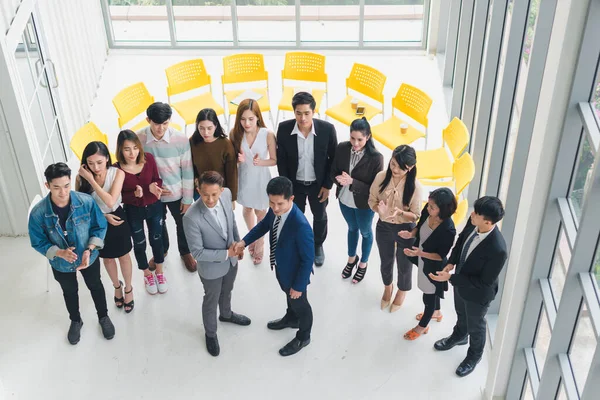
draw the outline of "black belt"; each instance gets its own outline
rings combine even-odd
[[[317,182],[316,180],[312,181],[306,181],[296,180],[297,183],[306,186],[310,186],[316,183]]]

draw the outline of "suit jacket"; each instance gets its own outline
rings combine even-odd
[[[282,290],[288,292],[290,288],[300,292],[305,292],[310,280],[310,275],[313,271],[314,255],[314,238],[312,229],[306,218],[297,206],[294,204],[283,226],[277,242],[275,253],[276,265],[276,276]],[[269,242],[272,242],[270,233],[275,219],[275,215],[270,208],[267,214],[242,240],[249,245],[269,232]]]
[[[435,273],[442,270],[447,264],[447,256],[452,248],[456,235],[456,230],[453,220],[450,218],[444,219],[441,223],[422,244],[421,244],[420,229],[429,216],[426,205],[421,213],[421,216],[416,228],[416,238],[413,246],[418,247],[422,245],[423,251],[429,253],[437,253],[443,260],[437,261],[421,257],[423,261],[423,271],[429,280],[436,288],[436,295],[444,298],[443,292],[448,290],[448,282],[440,282],[434,281],[429,278],[429,273]],[[418,257],[408,257],[413,264],[418,265]]]
[[[450,281],[463,299],[479,303],[485,305],[490,303],[496,296],[498,289],[498,277],[504,265],[507,258],[507,251],[505,241],[498,227],[495,227],[491,233],[479,243],[477,247],[470,253],[460,271],[451,276]],[[465,242],[475,228],[469,219],[466,226],[460,234],[452,252],[449,262],[457,267]]]
[[[337,139],[335,127],[331,123],[317,119],[313,119],[316,136],[314,139],[314,167],[317,183],[319,187],[332,188],[333,184],[330,174],[332,164],[334,159],[337,143]],[[292,132],[296,123],[295,119],[280,122],[277,132],[277,162],[278,172],[280,176],[285,176],[293,182],[295,182],[299,162],[297,138]]]
[[[239,234],[232,208],[232,197],[229,188],[224,188],[219,200],[221,206],[224,210],[227,222],[227,237],[224,236],[214,216],[200,199],[194,202],[183,217],[184,231],[190,251],[198,264],[198,274],[205,279],[216,279],[226,275],[231,266],[237,266],[238,260],[236,256],[227,258],[227,250],[233,242],[239,241]]]
[[[353,195],[356,207],[360,209],[370,209],[368,202],[371,184],[374,180],[377,173],[383,170],[383,158],[382,154],[378,152],[372,155],[365,152],[361,159],[353,169],[350,175],[353,179],[353,182],[349,188]],[[338,144],[331,170],[331,179],[337,185],[336,198],[339,198],[339,194],[343,186],[339,185],[335,179],[336,176],[340,175],[344,172],[348,173],[350,165],[352,144],[348,141]]]

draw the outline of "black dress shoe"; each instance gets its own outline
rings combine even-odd
[[[456,375],[460,376],[458,377],[463,377],[468,375],[473,372],[473,371],[478,363],[479,363],[481,359],[477,360],[474,360],[467,358],[463,360],[456,370]]]
[[[68,339],[69,343],[73,345],[77,344],[80,340],[80,332],[83,325],[83,323],[80,319],[80,321],[71,321],[71,324],[68,333]]]
[[[295,354],[305,347],[309,344],[310,344],[310,339],[308,339],[304,341],[302,341],[296,338],[294,338],[287,344],[282,348],[278,351],[281,356],[289,356]]]
[[[325,257],[324,251],[322,246],[317,246],[315,249],[315,264],[317,267],[321,267],[324,263]]]
[[[285,317],[280,319],[268,322],[267,327],[268,329],[275,330],[281,330],[287,328],[295,328],[295,329],[299,328],[299,322],[297,321],[291,321],[287,320]]]
[[[211,355],[215,357],[219,355],[220,353],[220,348],[219,344],[218,339],[216,336],[211,338],[205,335],[206,342],[206,346],[207,350]]]
[[[468,337],[465,337],[462,339],[457,340],[456,338],[451,335],[451,336],[441,339],[435,342],[434,347],[436,350],[443,351],[449,350],[458,345],[464,345],[468,343]]]
[[[114,338],[115,334],[115,328],[113,324],[108,316],[106,316],[99,319],[99,324],[100,324],[103,335],[107,340]]]
[[[232,312],[230,317],[228,318],[224,318],[226,317],[219,316],[219,320],[223,322],[227,322],[243,326],[247,326],[251,324],[251,320],[247,317],[243,315]]]

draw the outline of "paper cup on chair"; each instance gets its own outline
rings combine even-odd
[[[402,134],[406,134],[408,130],[408,124],[404,123],[403,122],[400,126],[400,130]]]
[[[351,105],[352,109],[355,109],[356,110],[359,103],[359,100],[357,98],[353,98],[351,101]]]

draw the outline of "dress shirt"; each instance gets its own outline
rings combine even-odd
[[[348,186],[343,186],[338,197],[340,202],[346,206],[352,208],[357,209],[354,199],[354,194],[350,190],[350,185],[346,185]],[[354,168],[362,158],[364,154],[365,149],[364,148],[359,151],[351,150],[351,154],[348,175],[352,175],[351,174]]]
[[[314,138],[316,135],[314,124],[312,125],[311,130],[307,137],[299,130],[297,122],[291,134],[297,136],[298,156],[298,167],[296,175],[296,180],[309,182],[316,181],[316,174],[314,168]]]
[[[422,207],[422,196],[423,190],[421,185],[417,179],[415,182],[415,190],[412,197],[409,202],[409,207],[405,206],[403,200],[405,176],[395,186],[392,178],[381,194],[379,190],[380,184],[385,180],[386,169],[377,174],[370,188],[369,203],[370,208],[375,211],[378,206],[379,202],[383,200],[386,204],[388,209],[386,214],[380,217],[383,221],[396,224],[414,222],[409,220],[399,213],[393,216],[397,208],[406,212],[410,212],[414,214],[419,218],[421,214]]]
[[[497,227],[494,226],[491,230],[485,233],[480,233],[478,232],[478,228],[474,229],[474,230],[470,236],[469,234],[469,236],[465,242],[466,243],[470,237],[477,234],[477,237],[474,238],[469,247],[467,250],[467,255],[465,259],[469,257],[469,256],[476,247]]]
[[[162,138],[160,140],[158,139],[152,134],[150,129],[147,130],[151,133],[146,135],[146,144],[153,142],[157,142],[164,141],[167,143],[170,143],[170,131],[168,128]]]
[[[222,232],[225,237],[227,237],[227,220],[222,206],[219,200],[215,206],[211,208],[205,205],[213,217],[216,221]],[[225,262],[229,257],[227,251],[226,253]]]
[[[286,221],[293,207],[293,203],[291,208],[285,213],[281,216],[281,220],[280,220],[276,234],[277,241],[279,238],[279,236]],[[274,224],[277,217],[276,215],[273,222],[273,224]]]

